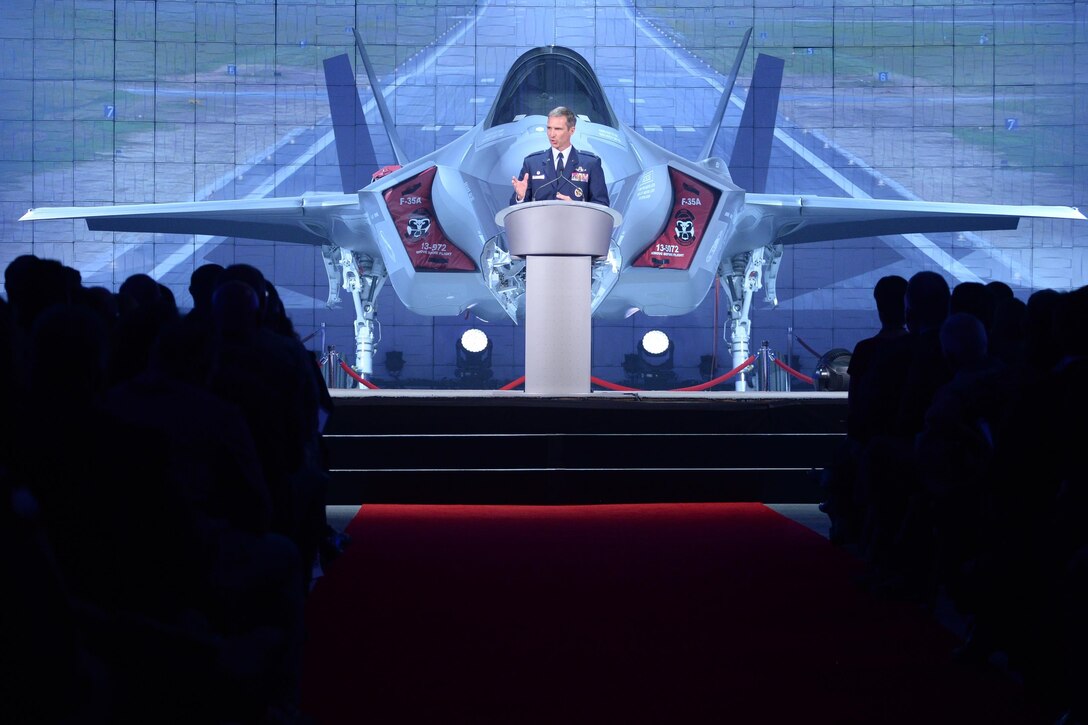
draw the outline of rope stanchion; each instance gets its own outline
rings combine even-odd
[[[523,375],[498,388],[500,390],[511,390],[516,388],[521,385],[525,383],[525,376]]]
[[[379,389],[379,387],[362,377],[357,373],[344,361],[340,361],[341,368],[352,378],[368,389]]]
[[[736,375],[755,362],[756,356],[752,355],[740,365],[728,372],[709,381],[692,386],[674,389],[673,392],[685,392],[706,390]]]
[[[776,365],[798,379],[808,384],[814,384],[814,380],[809,376],[803,374],[787,365],[776,358],[772,359]]]

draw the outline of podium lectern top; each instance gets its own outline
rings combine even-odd
[[[512,205],[497,212],[495,222],[506,229],[510,253],[516,256],[539,255],[562,256],[607,256],[612,229],[622,223],[622,214],[608,207],[593,203],[557,200],[547,200]]]

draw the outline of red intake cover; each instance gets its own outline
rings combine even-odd
[[[476,271],[476,266],[464,252],[451,243],[444,233],[434,211],[432,200],[432,187],[437,167],[431,167],[425,171],[387,190],[383,196],[390,214],[406,249],[416,270],[429,270]]]
[[[673,203],[669,219],[663,231],[633,263],[632,267],[649,267],[687,270],[702,239],[721,192],[670,167],[670,179],[673,191]]]

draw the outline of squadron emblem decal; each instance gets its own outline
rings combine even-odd
[[[721,193],[719,189],[713,188],[670,167],[669,176],[673,192],[673,205],[669,220],[660,234],[633,263],[632,267],[645,267],[679,269],[689,269]]]
[[[447,238],[434,211],[432,199],[432,187],[437,171],[436,167],[432,167],[386,191],[383,198],[415,270],[434,271],[475,271],[475,265],[464,253]]]

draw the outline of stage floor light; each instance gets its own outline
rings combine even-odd
[[[456,369],[455,374],[458,379],[471,384],[479,384],[492,378],[493,372],[491,368],[492,358],[492,344],[486,333],[477,328],[472,328],[463,332],[456,345]]]
[[[467,352],[474,353],[481,353],[489,346],[490,342],[488,337],[485,332],[477,328],[472,328],[465,331],[460,338],[460,344]]]
[[[659,330],[650,330],[643,335],[638,344],[636,353],[624,355],[623,367],[630,385],[655,389],[665,388],[675,383],[676,375],[673,369],[673,361],[674,347],[667,334]]]
[[[671,341],[665,332],[658,330],[650,330],[643,335],[640,345],[642,351],[652,356],[658,356],[664,354],[671,349]]]

